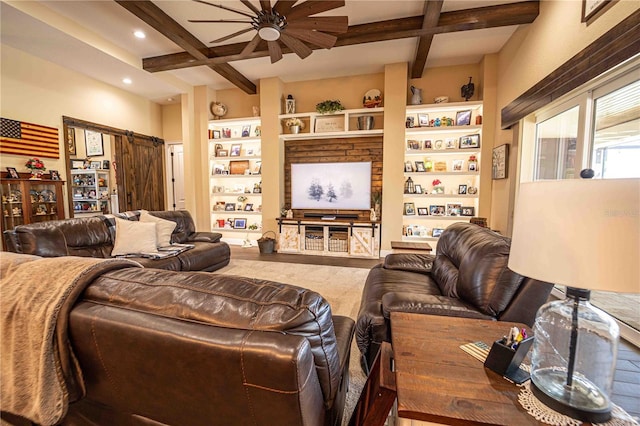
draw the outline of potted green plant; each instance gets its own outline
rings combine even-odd
[[[317,104],[316,105],[316,111],[321,114],[330,114],[346,109],[342,105],[339,100],[326,100]]]

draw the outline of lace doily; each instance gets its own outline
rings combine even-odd
[[[582,422],[562,414],[548,407],[535,397],[530,388],[530,381],[520,386],[521,390],[518,396],[518,401],[525,410],[538,421],[552,425],[563,426],[580,426]],[[638,422],[621,408],[613,404],[612,417],[608,422],[594,425],[599,426],[639,426]]]

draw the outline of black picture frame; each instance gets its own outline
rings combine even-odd
[[[415,161],[415,164],[416,172],[426,172],[424,161]]]
[[[221,131],[219,130],[213,130],[213,139],[221,139]]]
[[[415,184],[414,186],[415,194],[423,194],[423,190],[421,185],[419,184]]]
[[[59,173],[57,170],[50,170],[50,179],[53,180],[61,180]]]
[[[236,229],[246,229],[247,223],[246,219],[244,218],[234,218],[233,221],[233,228]]]
[[[103,136],[102,133],[93,130],[85,129],[85,139],[86,157],[103,156],[104,154]]]
[[[460,111],[456,113],[456,118],[455,125],[458,126],[470,125],[472,112],[471,110],[463,110],[465,111]]]
[[[463,216],[474,216],[475,214],[475,207],[473,206],[464,206],[461,208],[461,212],[460,215]]]
[[[70,168],[73,169],[84,169],[85,163],[85,161],[81,159],[74,159],[70,160]]]
[[[244,211],[253,211],[253,204],[251,203],[246,203],[244,207]]]
[[[458,194],[461,195],[466,195],[467,193],[467,185],[465,184],[460,184],[458,188]]]
[[[433,216],[444,216],[445,214],[445,206],[443,205],[430,205],[429,208],[429,214]]]
[[[7,173],[8,171],[7,178],[10,179],[19,179],[20,177],[18,172],[16,168],[14,167],[6,167]]]
[[[420,207],[416,210],[418,211],[418,215],[423,216],[429,215],[429,211],[428,208],[424,207],[420,208]]]
[[[478,134],[474,134],[472,135],[468,135],[460,137],[460,141],[459,146],[460,149],[479,148],[480,146],[480,135]]]
[[[235,211],[236,209],[236,204],[234,203],[226,203],[225,206],[225,211]]]
[[[614,4],[616,0],[582,0],[582,5],[581,22],[589,24],[592,22]]]

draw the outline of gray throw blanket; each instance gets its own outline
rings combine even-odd
[[[79,366],[69,344],[67,332],[69,314],[76,300],[87,286],[100,275],[111,270],[129,267],[141,267],[137,262],[121,259],[101,259],[74,257],[41,258],[34,256],[4,252],[0,253],[0,312],[1,316],[0,331],[1,342],[0,349],[0,404],[3,410],[26,418],[41,425],[54,425],[63,419],[70,403],[84,396],[84,386]]]

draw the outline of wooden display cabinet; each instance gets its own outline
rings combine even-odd
[[[60,180],[51,180],[47,174],[44,179],[33,180],[23,175],[18,179],[0,178],[0,192],[2,200],[2,231],[14,229],[18,225],[64,219],[63,186],[64,182]]]

